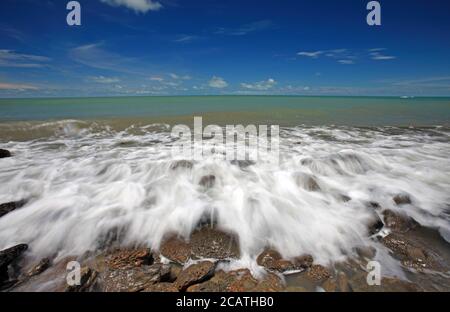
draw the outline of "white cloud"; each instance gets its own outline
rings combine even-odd
[[[188,75],[181,76],[174,73],[170,73],[169,76],[174,80],[189,80],[192,78]]]
[[[302,52],[298,52],[297,55],[299,56],[303,56],[313,58],[317,58],[325,52],[323,51],[318,51],[308,52],[304,51]]]
[[[117,7],[118,6],[124,6],[135,11],[135,12],[146,13],[149,11],[156,11],[161,10],[162,6],[159,2],[152,0],[100,0],[100,1],[109,5]]]
[[[95,76],[94,77],[90,77],[89,80],[95,82],[95,83],[106,84],[112,84],[120,82],[120,79],[115,77],[96,76]]]
[[[199,36],[191,35],[181,35],[176,39],[175,38],[174,42],[181,43],[188,43],[196,40],[201,38]]]
[[[215,76],[213,76],[211,80],[208,83],[209,87],[214,88],[218,88],[220,89],[225,88],[229,85],[228,84],[223,78]]]
[[[345,65],[348,65],[355,64],[353,60],[348,59],[344,59],[342,60],[338,60],[338,63]]]
[[[265,91],[270,89],[274,87],[277,83],[274,79],[271,78],[265,81],[262,81],[251,84],[247,83],[241,83],[241,87],[245,89],[261,91]]]
[[[157,76],[153,76],[149,78],[151,81],[163,82],[164,80],[164,78]]]
[[[33,55],[16,53],[15,51],[2,49],[4,50],[0,50],[0,67],[5,67],[28,68],[35,68],[44,67],[46,62],[50,61],[50,58],[42,56]]]
[[[394,56],[384,55],[378,52],[372,52],[374,53],[370,53],[371,59],[374,60],[389,60],[396,59],[396,57]]]
[[[33,90],[38,90],[38,88],[34,86],[30,85],[23,84],[5,83],[0,83],[0,90],[14,90],[18,91]]]

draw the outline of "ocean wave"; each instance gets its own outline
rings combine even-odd
[[[33,255],[41,257],[57,254],[61,257],[100,249],[109,233],[121,233],[117,237],[123,245],[139,243],[158,249],[163,238],[171,232],[187,238],[200,223],[213,222],[221,229],[238,235],[242,257],[253,261],[266,246],[274,247],[287,258],[310,253],[320,264],[341,260],[352,253],[355,246],[371,244],[367,227],[377,219],[377,213],[369,203],[377,202],[383,208],[407,214],[423,225],[437,229],[447,238],[450,231],[449,205],[450,169],[449,131],[445,128],[433,127],[419,129],[387,127],[368,128],[299,126],[281,129],[280,148],[280,161],[276,163],[265,157],[244,166],[226,160],[220,145],[215,153],[202,160],[180,164],[180,159],[171,153],[173,139],[170,135],[170,127],[164,124],[127,126],[120,132],[103,125],[70,120],[62,122],[33,125],[35,131],[46,127],[55,130],[50,136],[36,140],[16,140],[4,144],[15,156],[0,161],[0,203],[26,199],[27,205],[0,219],[0,250],[20,242],[29,244]],[[392,199],[399,194],[406,194],[412,202],[400,208]],[[207,176],[214,176],[213,182],[205,184],[201,181]]]

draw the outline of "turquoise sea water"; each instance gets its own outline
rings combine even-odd
[[[199,115],[208,114],[218,119],[227,118],[227,122],[235,118],[243,120],[262,122],[280,122],[286,124],[333,124],[356,125],[447,125],[450,119],[450,98],[410,98],[378,97],[308,97],[274,96],[191,96],[189,97],[130,97],[98,98],[0,99],[0,122],[11,121],[34,121],[72,119],[88,119],[92,120],[116,118],[159,118],[163,120],[167,117]]]

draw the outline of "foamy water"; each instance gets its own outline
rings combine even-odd
[[[448,241],[450,230],[450,132],[448,128],[393,128],[312,127],[300,126],[281,129],[279,164],[273,162],[269,155],[248,166],[239,166],[226,160],[220,150],[202,161],[195,161],[192,168],[173,165],[180,159],[171,153],[172,139],[168,125],[133,127],[119,133],[108,128],[91,128],[80,122],[66,121],[40,127],[54,127],[54,136],[34,140],[3,142],[1,147],[13,151],[14,157],[0,160],[0,203],[28,199],[24,207],[0,219],[0,249],[19,243],[29,243],[31,253],[37,257],[77,255],[100,248],[111,232],[116,233],[123,245],[139,243],[158,248],[164,235],[175,232],[187,238],[199,223],[213,219],[219,228],[238,235],[243,261],[251,263],[267,245],[275,248],[288,258],[310,253],[320,263],[342,260],[355,246],[372,244],[367,229],[377,213],[368,202],[377,202],[385,209],[402,211],[424,225],[438,229]],[[412,205],[396,206],[392,199],[396,194],[408,194],[412,200]],[[215,184],[210,188],[200,185],[201,178],[209,175],[215,175]],[[311,178],[318,184],[311,187]],[[346,201],[343,194],[352,200]]]

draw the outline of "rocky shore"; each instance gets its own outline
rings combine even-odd
[[[289,259],[284,259],[280,252],[268,247],[255,258],[261,272],[256,276],[248,269],[227,270],[227,264],[240,258],[239,238],[231,233],[225,233],[213,225],[200,225],[191,235],[189,241],[174,235],[166,236],[158,250],[152,250],[146,246],[130,246],[126,248],[119,245],[117,233],[111,233],[111,238],[101,243],[102,249],[63,259],[54,258],[30,259],[28,252],[32,246],[22,244],[0,251],[0,291],[112,292],[300,292],[323,291],[331,292],[414,291],[450,291],[450,246],[435,230],[425,228],[402,212],[412,202],[408,194],[398,194],[391,199],[399,209],[395,211],[383,209],[379,203],[371,202],[366,204],[373,210],[374,219],[367,227],[367,235],[378,248],[371,246],[359,246],[346,260],[325,266],[316,262],[312,255],[305,254]],[[379,286],[369,286],[366,279],[368,272],[367,265],[369,261],[381,259],[376,255],[382,250],[390,255],[402,268],[404,276],[384,275]],[[81,285],[69,286],[66,279],[68,271],[66,265],[72,261],[78,261],[81,266]],[[26,201],[0,204],[0,218],[22,208]],[[215,181],[215,176],[206,176],[200,183],[209,188]],[[12,153],[0,149],[0,157],[10,157]],[[313,180],[307,185],[312,191],[319,186]],[[343,201],[352,200],[346,196]]]
[[[159,251],[153,251],[146,247],[123,248],[111,247],[104,251],[66,258],[56,262],[52,259],[42,259],[31,265],[23,265],[28,245],[19,245],[0,252],[1,287],[2,291],[112,292],[301,292],[324,291],[330,292],[415,291],[442,291],[450,289],[450,282],[448,278],[449,264],[436,250],[420,239],[419,225],[413,221],[389,211],[384,213],[383,223],[390,229],[391,233],[383,237],[373,237],[381,244],[400,262],[409,279],[394,277],[382,277],[381,286],[369,286],[366,281],[367,274],[366,263],[376,257],[376,250],[363,247],[356,249],[356,256],[347,260],[327,267],[315,263],[312,255],[301,255],[293,259],[283,259],[280,253],[269,248],[263,251],[257,258],[257,263],[265,270],[261,276],[256,277],[247,269],[226,271],[223,266],[231,260],[239,258],[238,239],[234,236],[209,227],[200,228],[193,233],[189,242],[172,235],[163,242]],[[68,286],[66,281],[67,263],[75,260],[81,264],[81,285]]]

